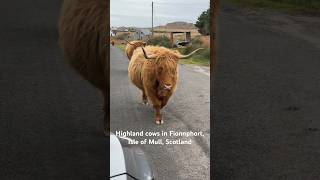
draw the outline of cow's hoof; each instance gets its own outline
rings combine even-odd
[[[148,101],[143,101],[142,104],[146,106],[150,105],[149,104]]]
[[[142,103],[145,105],[148,105],[148,99],[143,97],[142,99]]]
[[[155,121],[157,125],[160,125],[164,123],[163,119],[156,119]]]

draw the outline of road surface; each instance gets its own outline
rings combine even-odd
[[[61,1],[33,1],[22,0],[18,1],[6,1],[1,3],[0,10],[0,53],[1,64],[0,69],[0,155],[0,180],[18,180],[25,179],[40,180],[103,179],[107,176],[107,147],[102,128],[103,113],[102,108],[102,102],[99,92],[93,88],[68,67],[63,58],[57,42],[58,37],[57,26],[59,12]]]
[[[113,133],[120,130],[127,131],[132,131],[157,132],[174,130],[182,132],[189,131],[197,132],[202,131],[204,136],[191,138],[192,145],[139,145],[144,149],[151,159],[159,180],[177,179],[182,180],[190,180],[209,179],[210,137],[210,110],[210,103],[209,99],[210,93],[209,74],[204,70],[190,66],[180,66],[179,81],[177,90],[163,111],[164,115],[164,124],[159,126],[154,123],[154,112],[152,107],[142,105],[141,92],[129,81],[127,68],[129,61],[122,51],[115,47],[110,47],[111,71],[111,91],[110,95],[111,101],[111,129]],[[180,139],[177,137],[163,137],[163,139]],[[141,140],[146,138],[134,137],[134,139]]]
[[[276,180],[295,180],[320,179],[320,88],[320,17],[290,16],[276,13],[262,12],[262,14],[255,12],[239,12],[235,9],[225,8],[221,13],[219,25],[219,43],[217,69],[214,87],[215,102],[212,109],[215,113],[213,134],[212,138],[214,144],[212,157],[214,161],[214,179],[219,180]]]

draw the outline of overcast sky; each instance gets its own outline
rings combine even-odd
[[[210,0],[153,0],[154,4],[154,26],[163,25],[170,22],[183,21],[192,23],[196,22],[197,18],[201,13],[209,8]],[[111,0],[111,6],[110,10],[111,18],[111,26],[117,26],[115,27],[124,26],[147,27],[151,27],[151,4],[152,0]]]

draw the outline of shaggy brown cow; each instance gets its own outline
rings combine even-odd
[[[146,46],[146,42],[140,41],[130,41],[132,42],[127,41],[127,43],[125,51],[127,56],[129,60],[130,61],[134,51],[137,48],[143,46],[143,47]]]
[[[145,105],[148,101],[148,100],[152,103],[155,110],[156,114],[155,120],[156,124],[163,124],[163,119],[160,110],[166,105],[169,99],[174,92],[175,91],[178,78],[178,65],[179,59],[183,59],[191,57],[193,54],[202,48],[197,49],[188,55],[181,55],[178,51],[174,51],[163,47],[153,46],[146,46],[145,48],[141,47],[136,49],[133,54],[130,62],[128,67],[129,77],[134,85],[138,87],[142,92],[142,100]]]
[[[104,108],[105,112],[104,125],[104,130],[106,135],[110,131],[109,126],[109,116],[107,115],[109,112],[109,86],[109,63],[107,55],[107,44],[109,37],[107,34],[109,25],[108,13],[109,9],[108,1],[102,0],[64,0],[62,6],[59,27],[59,39],[60,45],[63,50],[65,58],[70,65],[84,78],[90,82],[94,86],[101,90],[104,98]]]

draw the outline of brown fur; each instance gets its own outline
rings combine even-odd
[[[162,121],[162,116],[160,111],[167,103],[169,99],[176,89],[176,85],[178,80],[178,65],[179,57],[180,53],[163,47],[151,46],[146,46],[145,49],[148,54],[156,55],[158,58],[150,60],[145,59],[141,48],[137,48],[134,52],[130,62],[128,70],[129,74],[129,78],[131,79],[132,83],[136,85],[142,92],[143,102],[147,102],[147,98],[152,104],[156,111],[156,122]],[[170,89],[166,89],[165,86],[170,86]]]
[[[108,103],[107,96],[109,93],[107,92],[109,84],[109,64],[107,54],[107,35],[109,23],[108,14],[109,6],[108,1],[102,0],[64,0],[62,7],[59,24],[59,42],[64,54],[66,60],[81,76],[87,80],[94,86],[101,90],[105,100],[104,107],[106,115],[109,108],[106,108]],[[105,116],[105,132],[109,131],[107,116]]]
[[[146,42],[140,41],[132,41],[129,43],[127,43],[125,51],[127,56],[130,61],[131,59],[131,58],[133,54],[133,53],[135,50],[136,49],[139,47],[147,45],[146,44]]]

